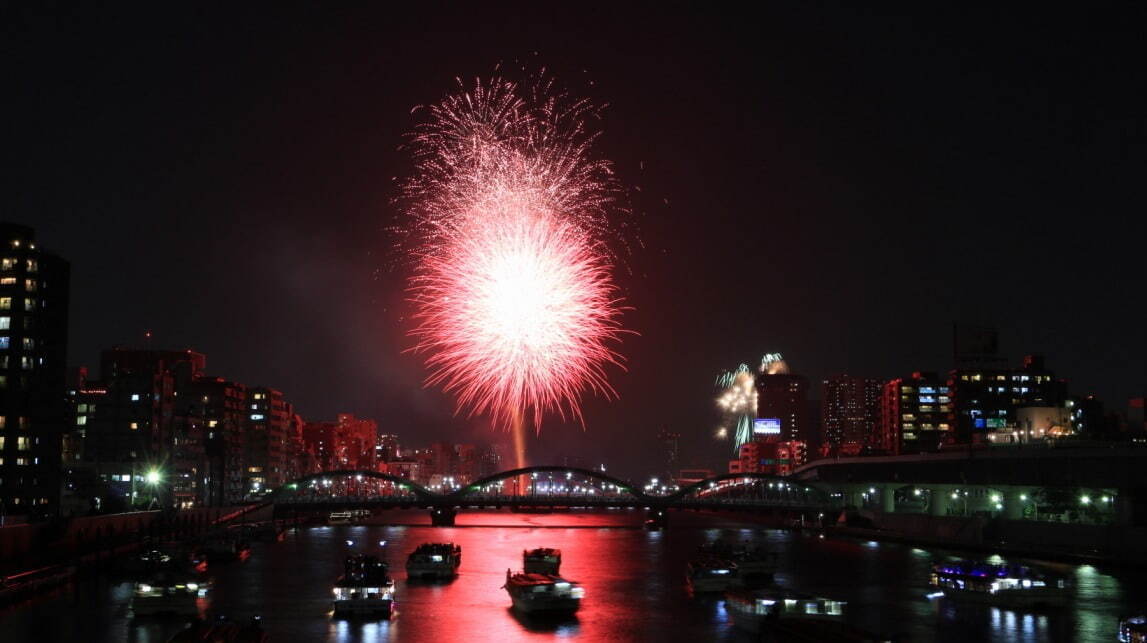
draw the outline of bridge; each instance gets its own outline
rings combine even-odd
[[[661,525],[667,524],[669,510],[725,510],[802,516],[813,519],[840,504],[817,482],[800,482],[771,475],[750,473],[722,475],[681,488],[646,488],[599,471],[565,466],[535,466],[505,471],[465,484],[446,484],[431,489],[405,478],[370,470],[340,470],[311,474],[281,486],[268,495],[263,505],[273,505],[276,513],[330,512],[360,509],[418,508],[429,510],[434,526],[451,526],[459,510],[487,508],[545,509],[566,508],[639,508],[648,511],[651,519]]]

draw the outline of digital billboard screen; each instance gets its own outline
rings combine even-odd
[[[759,435],[779,435],[781,432],[781,423],[779,418],[759,418],[754,420],[753,427],[753,433]]]

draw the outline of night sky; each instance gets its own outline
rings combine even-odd
[[[458,76],[488,75],[498,62],[545,66],[570,90],[607,103],[600,146],[631,190],[638,235],[619,279],[632,312],[625,316],[628,371],[612,373],[620,401],[586,400],[587,429],[553,420],[532,449],[535,461],[577,454],[636,475],[654,462],[648,441],[663,424],[684,434],[685,460],[714,460],[712,384],[717,371],[777,350],[813,381],[835,372],[884,377],[950,369],[953,321],[995,325],[1013,365],[1027,352],[1041,353],[1075,393],[1095,393],[1116,410],[1147,389],[1147,350],[1143,330],[1147,115],[1143,9],[1125,5],[1062,14],[959,7],[893,10],[798,2],[754,13],[652,3],[556,10],[504,4],[365,3],[306,9],[173,7],[4,9],[6,219],[35,226],[41,244],[73,262],[70,363],[97,366],[99,349],[142,344],[147,329],[156,348],[193,348],[207,354],[209,372],[282,389],[307,419],[329,418],[341,410],[375,418],[410,444],[493,438],[486,422],[452,417],[452,400],[421,385],[427,371],[409,348],[405,276],[386,227],[395,222],[393,177],[410,173],[410,159],[397,148],[413,125],[412,106],[440,100]]]

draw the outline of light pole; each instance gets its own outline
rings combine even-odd
[[[149,502],[148,509],[150,510],[154,504],[158,502],[156,491],[158,486],[162,481],[162,477],[159,470],[153,468],[147,472],[145,480],[151,490],[151,501]]]

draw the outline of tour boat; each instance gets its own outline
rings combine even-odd
[[[727,560],[711,556],[707,556],[690,561],[687,566],[686,580],[691,590],[695,593],[722,592],[735,587],[738,583],[738,575],[737,565]]]
[[[523,565],[525,573],[554,574],[558,574],[561,562],[561,551],[558,549],[546,548],[538,548],[528,551],[523,550]]]
[[[461,562],[461,547],[452,543],[424,543],[416,548],[408,557],[406,564],[407,577],[413,579],[449,579],[454,577]]]
[[[950,598],[1017,607],[1032,607],[1061,605],[1066,603],[1070,597],[1070,586],[1066,579],[1053,577],[1026,566],[970,561],[960,561],[953,563],[941,563],[933,565],[931,584]]]
[[[1142,615],[1138,615],[1121,619],[1119,626],[1118,640],[1122,643],[1147,643],[1147,616]]]
[[[329,514],[327,522],[331,525],[346,524],[350,524],[354,521],[355,515],[349,511],[342,512],[333,512]]]
[[[389,619],[392,609],[394,589],[394,582],[388,575],[388,566],[373,556],[359,554],[347,557],[344,563],[344,574],[338,578],[333,589],[333,611],[336,616],[347,615],[379,614]]]
[[[737,590],[726,593],[726,610],[731,616],[735,627],[756,635],[765,635],[771,640],[794,640],[828,643],[835,641],[854,643],[887,643],[891,641],[889,637],[868,632],[845,622],[844,617],[846,602],[828,598],[800,595],[774,590],[763,590],[751,591]]]
[[[510,596],[515,609],[524,613],[572,614],[577,611],[585,590],[577,583],[552,574],[524,573],[513,574],[507,569],[505,587]]]
[[[166,571],[155,573],[146,580],[135,583],[131,606],[135,617],[168,614],[180,616],[195,616],[199,614],[199,599],[206,597],[209,590],[208,582],[193,575]]]

